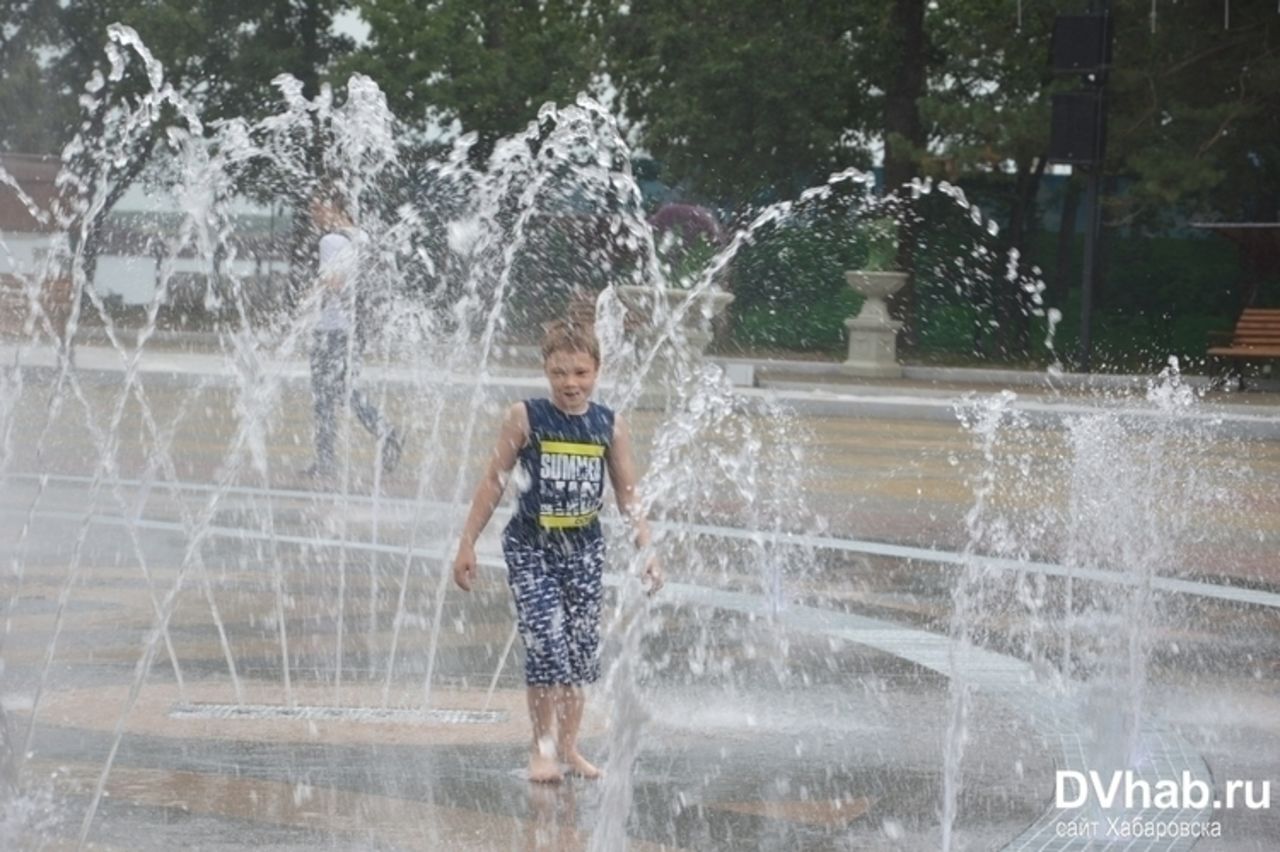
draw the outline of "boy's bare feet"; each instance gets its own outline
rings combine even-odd
[[[602,771],[575,750],[568,752],[566,760],[570,774],[586,779],[593,780],[602,778]]]
[[[554,754],[550,755],[545,754],[538,750],[534,750],[530,756],[528,773],[529,781],[537,783],[557,783],[563,780],[563,775]]]

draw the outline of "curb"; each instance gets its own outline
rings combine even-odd
[[[966,393],[954,390],[772,380],[736,388],[747,410],[760,412],[775,404],[805,415],[818,416],[955,422]],[[1100,397],[1069,400],[1017,396],[1007,406],[1038,428],[1060,428],[1071,419],[1111,411],[1122,417],[1153,421],[1165,420],[1192,428],[1203,428],[1225,437],[1250,440],[1280,440],[1280,407],[1262,404],[1242,405],[1203,402],[1189,410],[1169,412],[1139,400]],[[138,372],[152,381],[182,385],[203,382],[217,386],[234,386],[243,381],[229,362],[213,353],[149,352],[137,365]],[[489,400],[520,398],[544,388],[542,376],[535,369],[501,368],[479,380]],[[96,383],[123,371],[118,354],[99,347],[81,347],[77,352],[76,373]],[[0,346],[0,364],[15,365],[21,352],[23,370],[38,376],[52,376],[56,368],[56,355],[49,347]],[[401,367],[367,363],[361,373],[367,382],[397,386],[413,386],[423,381],[423,373]],[[284,382],[305,384],[310,374],[304,361],[282,364],[276,375]],[[473,376],[455,375],[432,377],[441,385],[465,394],[478,383]],[[973,373],[950,368],[923,368],[951,377]],[[839,369],[837,364],[813,364],[811,375]],[[986,390],[976,386],[973,391],[979,399],[1005,386],[995,383]],[[655,400],[641,399],[641,408],[658,408]],[[985,371],[988,378],[1018,371]],[[1127,381],[1140,380],[1145,391],[1149,378],[1127,377]],[[769,366],[779,362],[744,362]],[[601,385],[607,396],[608,382]]]

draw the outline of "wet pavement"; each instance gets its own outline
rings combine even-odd
[[[1106,638],[1128,611],[1107,608],[1108,587],[1044,573],[1035,582],[999,585],[964,553],[1052,564],[1066,547],[1060,521],[1071,514],[1079,439],[1068,426],[1008,429],[985,446],[953,420],[798,406],[793,438],[806,449],[800,487],[823,524],[780,590],[753,560],[740,497],[707,502],[667,560],[673,586],[652,603],[638,602],[615,553],[606,659],[627,662],[591,692],[583,746],[606,767],[606,780],[531,786],[523,776],[528,737],[519,654],[492,524],[482,548],[481,586],[469,597],[450,588],[441,565],[461,509],[454,480],[468,480],[487,454],[489,431],[455,452],[458,476],[429,482],[416,475],[427,448],[411,446],[401,472],[374,483],[368,442],[352,445],[353,474],[345,484],[304,481],[310,423],[304,384],[286,385],[260,441],[272,467],[223,468],[237,434],[236,389],[190,375],[145,382],[149,408],[115,407],[117,384],[105,368],[59,402],[34,381],[17,397],[0,500],[0,557],[6,565],[3,705],[20,760],[20,793],[0,823],[0,845],[40,848],[158,849],[673,849],[940,849],[949,822],[951,849],[1190,848],[1176,843],[1097,838],[1092,845],[1053,837],[1054,772],[1104,751],[1109,734],[1098,718]],[[1151,593],[1142,706],[1145,764],[1225,779],[1280,780],[1280,489],[1280,443],[1208,426],[1160,436],[1193,473],[1169,482],[1207,496],[1163,529],[1179,541],[1160,577],[1187,581]],[[1219,823],[1220,834],[1195,848],[1268,851],[1280,843],[1280,819],[1272,809],[1182,814],[1180,825]],[[982,594],[1034,598],[991,603],[964,625],[981,654],[950,660],[958,577]],[[996,473],[979,518],[1042,530],[1012,554],[995,553],[974,522],[975,484]],[[951,406],[958,388],[905,383],[892,392]],[[634,413],[639,447],[647,447],[663,418],[645,410]],[[415,400],[390,388],[389,409],[407,419]],[[946,745],[964,742],[958,771],[947,772]],[[719,554],[718,560],[682,563],[679,548]],[[1263,420],[1280,416],[1261,396],[1249,404]],[[500,391],[536,384],[536,377],[515,375]],[[955,820],[943,814],[946,789],[955,789]],[[1074,688],[1055,679],[1066,655]],[[156,470],[156,439],[173,469]],[[1242,589],[1255,597],[1223,599],[1221,588]],[[786,405],[790,390],[760,390]],[[805,394],[840,395],[816,384]]]

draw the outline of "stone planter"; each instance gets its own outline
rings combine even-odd
[[[717,289],[700,291],[695,296],[690,290],[670,288],[659,289],[645,286],[621,285],[616,288],[619,299],[628,310],[627,329],[652,329],[655,318],[659,320],[681,310],[680,329],[693,351],[700,356],[712,340],[711,322],[734,300],[733,294]],[[692,297],[694,304],[686,304]]]
[[[884,299],[896,292],[906,283],[907,274],[903,272],[854,270],[845,272],[847,282],[854,291],[864,296],[865,300],[858,316],[845,320],[845,326],[848,332],[848,357],[841,369],[848,375],[877,378],[900,378],[904,372],[896,359],[896,337],[903,324],[891,319]]]

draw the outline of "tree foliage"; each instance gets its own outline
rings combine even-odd
[[[1230,4],[1185,3],[1160,5],[1153,20],[1149,3],[1125,0],[1116,4],[1115,67],[1110,80],[1109,154],[1113,171],[1134,179],[1122,197],[1112,200],[1116,220],[1149,224],[1168,220],[1171,213],[1274,220],[1280,205],[1280,12],[1274,4],[1263,0],[1232,0]]]
[[[601,66],[600,13],[580,0],[441,0],[424,4],[418,0],[359,0],[358,7],[370,29],[369,42],[346,63],[343,69],[363,71],[379,82],[396,112],[410,123],[444,125],[457,121],[464,131],[477,133],[486,151],[496,139],[524,127],[547,100],[566,104],[588,88]]]
[[[276,101],[271,78],[290,71],[314,94],[325,75],[364,71],[379,83],[400,118],[424,131],[455,123],[481,138],[472,155],[482,161],[496,140],[525,128],[545,101],[568,102],[584,90],[618,95],[614,103],[636,146],[661,162],[664,180],[681,184],[680,191],[738,209],[797,194],[837,170],[882,160],[890,186],[917,173],[958,183],[1003,225],[1000,248],[1026,247],[1037,227],[1037,191],[1048,145],[1051,94],[1079,83],[1052,75],[1047,58],[1054,15],[1084,8],[992,0],[391,0],[0,0],[0,112],[0,150],[56,151],[76,128],[84,82],[101,64],[104,27],[117,20],[132,26],[166,67],[167,78],[210,119],[256,114]],[[1115,26],[1114,64],[1108,78],[1108,223],[1156,230],[1196,217],[1275,220],[1280,210],[1280,17],[1273,0],[1194,2],[1111,0]],[[344,7],[357,8],[370,28],[370,42],[359,49],[331,33],[333,16]],[[1073,231],[1066,215],[1058,255],[1068,257]]]
[[[78,100],[94,71],[105,66],[104,48],[109,24],[120,23],[133,28],[164,68],[166,81],[197,106],[206,123],[234,116],[255,116],[270,108],[276,97],[271,81],[280,73],[290,73],[302,80],[306,94],[314,96],[326,71],[355,45],[332,31],[333,16],[350,4],[345,0],[154,0],[142,4],[132,0],[4,0],[0,5],[7,21],[0,53],[5,78],[0,85],[0,102],[5,108],[6,121],[0,124],[0,145],[8,149],[50,153],[61,147],[77,129]]]
[[[933,176],[953,178],[977,171],[999,171],[1008,163],[1026,163],[1047,154],[1050,108],[1049,94],[1059,85],[1048,62],[1054,10],[1051,6],[1026,4],[1020,18],[1014,17],[1008,4],[981,0],[958,0],[930,13],[927,23],[933,48],[930,86],[920,103],[935,153],[922,157],[922,171]]]
[[[625,114],[639,123],[642,142],[660,160],[671,177],[715,198],[744,199],[763,189],[785,198],[839,167],[869,162],[864,134],[875,124],[877,108],[868,67],[858,62],[859,47],[870,30],[858,4],[829,0],[825,2],[641,0],[614,5],[610,18],[608,68],[622,95]]]
[[[75,117],[76,107],[74,99],[50,97],[48,63],[41,60],[41,51],[61,40],[58,22],[59,7],[56,0],[0,0],[0,75],[0,150],[45,153],[58,149]]]

